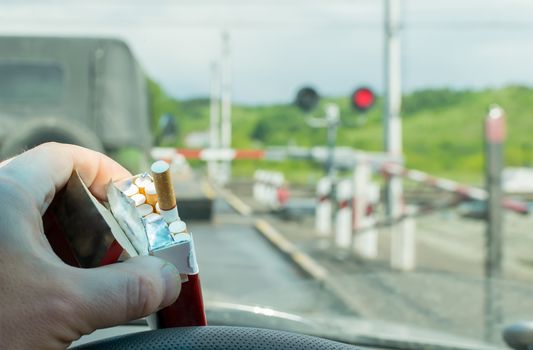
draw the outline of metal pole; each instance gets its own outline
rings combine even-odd
[[[219,73],[217,64],[214,61],[211,65],[211,76],[210,99],[210,149],[216,149],[220,147],[220,90]],[[217,178],[217,162],[211,159],[208,163],[208,176],[214,179]]]
[[[503,109],[498,106],[491,106],[488,115],[485,120],[485,155],[486,187],[488,194],[486,217],[486,244],[485,267],[485,335],[488,340],[498,337],[497,327],[502,320],[502,313],[498,288],[494,283],[502,277],[502,254],[503,250],[502,227],[502,196],[503,144],[505,137],[505,115]]]
[[[327,150],[328,152],[325,169],[327,176],[332,179],[333,178],[334,160],[334,155],[336,142],[337,126],[335,125],[329,124],[327,128]]]
[[[326,106],[327,139],[327,147],[328,153],[326,163],[326,173],[333,183],[333,181],[335,174],[335,151],[337,135],[337,131],[340,120],[340,111],[339,107],[335,104],[330,104]]]
[[[211,65],[211,78],[210,101],[210,147],[214,149],[220,147],[219,133],[220,123],[220,87],[218,67],[214,61]]]
[[[232,103],[231,98],[232,83],[231,74],[231,57],[229,40],[229,33],[225,31],[222,35],[222,71],[221,82],[222,86],[221,101],[221,146],[225,149],[231,148],[232,131],[231,118]],[[222,181],[224,183],[230,180],[231,172],[231,161],[225,161],[223,166],[224,175]]]
[[[400,0],[384,0],[385,16],[385,46],[384,50],[385,56],[384,62],[385,84],[384,131],[384,147],[386,152],[393,157],[401,158],[402,154],[402,131],[400,115],[401,107],[401,66],[400,61],[401,57],[399,32],[400,28]],[[402,213],[402,179],[396,176],[391,176],[387,179],[385,195],[387,213],[390,219],[396,219],[400,217]]]
[[[500,277],[502,272],[502,193],[503,143],[505,135],[505,119],[503,109],[497,106],[492,106],[485,121],[486,157],[486,188],[488,193],[487,212],[487,221],[486,236],[487,250],[485,268],[487,278]]]

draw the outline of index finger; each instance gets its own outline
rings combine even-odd
[[[0,174],[9,177],[11,181],[19,185],[34,199],[41,214],[45,212],[56,193],[65,185],[74,170],[77,170],[86,186],[98,199],[106,199],[105,187],[110,180],[116,180],[131,176],[129,172],[110,158],[100,153],[79,146],[56,143],[47,143],[36,147],[16,157],[0,168]]]

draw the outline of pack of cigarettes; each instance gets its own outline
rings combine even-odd
[[[173,264],[179,270],[182,285],[179,298],[174,304],[157,312],[148,318],[151,328],[159,328],[207,325],[205,315],[192,233],[188,231],[186,223],[180,218],[172,181],[170,165],[163,161],[158,161],[151,165],[150,173],[139,174],[132,177],[111,182],[107,186],[107,203],[100,202],[91,194],[75,172],[66,187],[59,193],[43,218],[45,233],[55,252],[66,262],[74,266],[91,267],[106,265],[128,257],[140,255],[153,255]]]

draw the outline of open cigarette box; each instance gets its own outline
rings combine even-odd
[[[80,267],[96,267],[116,262],[129,256],[148,255],[159,257],[176,266],[181,275],[182,290],[176,303],[150,316],[149,323],[152,328],[206,325],[205,315],[198,273],[199,271],[195,253],[193,237],[186,225],[179,217],[177,208],[162,208],[164,198],[155,191],[153,177],[146,173],[109,183],[107,187],[108,202],[100,202],[88,190],[77,173],[73,173],[65,188],[57,195],[43,218],[45,233],[55,252],[68,264]],[[174,201],[175,206],[175,197],[169,199]],[[174,196],[173,189],[170,195]]]
[[[191,234],[187,232],[186,224],[177,215],[177,220],[168,223],[163,215],[157,214],[156,203],[150,204],[136,198],[147,198],[144,193],[134,193],[129,196],[133,188],[138,192],[138,187],[134,184],[141,182],[153,183],[149,174],[145,173],[131,178],[108,184],[107,191],[109,209],[118,227],[113,223],[110,227],[114,237],[130,256],[143,255],[152,255],[160,257],[176,266],[182,275],[182,282],[187,281],[187,275],[198,274],[198,267],[195,255],[193,239]]]

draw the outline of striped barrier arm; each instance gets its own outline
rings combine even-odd
[[[452,192],[460,195],[464,197],[480,201],[486,201],[488,198],[488,194],[486,190],[480,188],[464,185],[449,179],[435,177],[422,171],[407,169],[398,164],[389,163],[383,165],[381,171],[386,174],[403,177],[413,181],[425,184],[429,186],[443,190],[448,192]],[[529,210],[528,205],[520,201],[509,198],[505,198],[501,203],[504,208],[520,214],[528,214]]]

